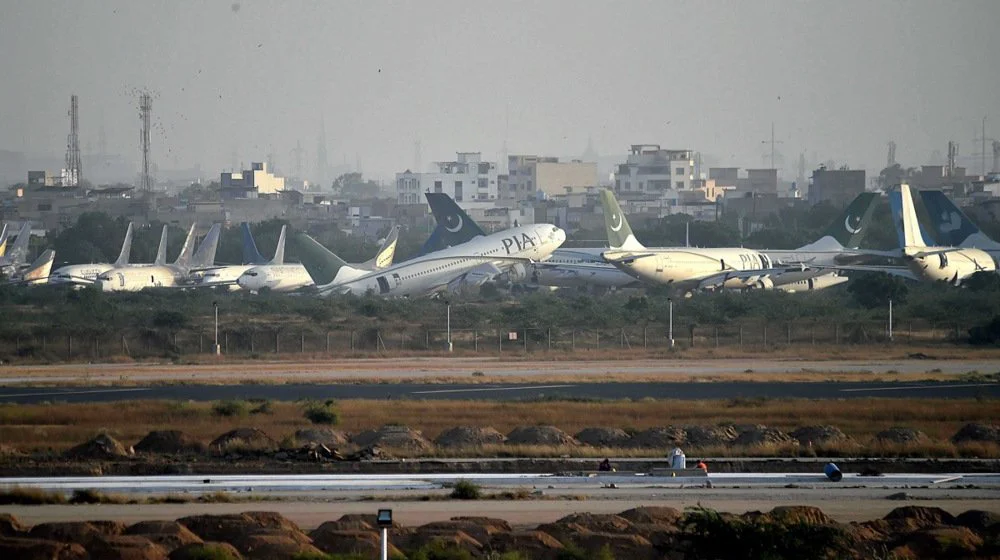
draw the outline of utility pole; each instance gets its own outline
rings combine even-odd
[[[981,160],[981,176],[985,178],[986,174],[987,149],[986,145],[988,141],[992,142],[994,160],[997,158],[997,144],[995,139],[986,137],[985,129],[987,117],[985,115],[982,119],[980,137],[972,139],[980,141],[981,145],[981,150],[980,154]],[[997,167],[995,160],[993,167]]]
[[[672,313],[673,305],[672,298],[668,298],[668,318],[669,316],[668,325],[668,332],[669,346],[671,349],[674,348],[673,323],[673,311]]]
[[[213,301],[215,322],[214,331],[214,353],[216,356],[221,355],[221,348],[219,344],[218,335],[218,303]]]

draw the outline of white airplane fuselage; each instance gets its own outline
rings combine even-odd
[[[623,271],[645,282],[655,284],[669,284],[693,281],[729,271],[748,271],[771,268],[771,261],[765,254],[749,249],[719,248],[685,248],[639,249],[629,251],[613,250],[605,251],[604,255]],[[728,288],[751,287],[761,278],[754,276],[740,278],[733,278],[726,280],[722,287]],[[630,253],[638,255],[635,259],[622,258]],[[762,277],[768,274],[762,270]]]
[[[234,265],[209,269],[191,274],[191,282],[197,287],[212,287],[225,286],[231,291],[239,290],[238,280],[242,274],[258,265]]]
[[[135,292],[146,288],[175,287],[182,285],[186,276],[184,271],[169,265],[143,266],[114,268],[105,272],[98,276],[96,283],[104,292],[128,291]]]
[[[554,287],[574,287],[621,288],[637,285],[637,279],[605,261],[601,255],[607,248],[574,248],[572,249],[558,249],[542,263],[538,263],[531,266],[524,281],[528,283]]]
[[[451,281],[486,263],[493,263],[498,266],[508,266],[513,262],[545,259],[565,241],[565,231],[550,224],[534,224],[514,228],[483,237],[395,265],[383,270],[372,272],[349,268],[341,269],[332,283],[320,288],[325,293],[346,293],[363,294],[370,291],[376,294],[388,296],[412,296],[429,294],[446,288]]]
[[[276,292],[285,292],[294,291],[314,284],[312,279],[304,267],[300,264],[284,264],[280,265],[261,265],[250,267],[237,278],[237,285],[245,290],[258,291],[265,288]]]
[[[980,249],[965,249],[937,247],[906,248],[906,261],[910,270],[921,279],[931,281],[959,282],[977,272],[996,270],[996,263],[989,253]]]
[[[100,275],[116,267],[111,264],[85,264],[69,265],[61,267],[50,274],[49,281],[50,284],[67,284],[86,285],[93,284]]]

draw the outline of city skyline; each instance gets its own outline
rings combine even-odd
[[[542,3],[466,4],[461,2],[330,4],[108,2],[98,6],[56,1],[35,3],[8,2],[0,28],[0,48],[11,54],[0,63],[6,78],[0,85],[0,149],[62,156],[68,130],[66,112],[70,95],[79,95],[81,146],[107,146],[108,151],[138,162],[138,91],[154,93],[152,157],[159,169],[200,166],[209,176],[230,167],[235,153],[241,162],[274,160],[288,175],[295,171],[293,151],[300,141],[306,154],[306,176],[314,166],[321,123],[325,123],[327,161],[361,166],[367,175],[387,182],[414,161],[414,142],[419,140],[424,162],[452,158],[455,151],[479,151],[490,161],[503,153],[581,154],[590,140],[600,155],[625,153],[629,144],[648,143],[702,151],[709,166],[768,167],[772,121],[785,179],[793,179],[799,155],[876,171],[885,163],[886,142],[896,140],[899,161],[916,166],[955,139],[965,160],[979,152],[980,122],[987,115],[987,136],[993,136],[1000,77],[989,69],[991,24],[1000,18],[1000,5],[989,2],[844,2],[834,10],[824,3]]]

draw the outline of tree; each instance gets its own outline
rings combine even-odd
[[[888,305],[890,299],[896,304],[901,304],[905,303],[909,289],[901,278],[884,273],[864,274],[852,279],[847,289],[857,303],[868,310]]]

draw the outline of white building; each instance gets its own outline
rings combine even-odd
[[[409,170],[396,175],[397,204],[418,204],[424,202],[423,192],[444,192],[458,202],[467,201],[495,201],[498,197],[498,170],[495,162],[482,162],[480,152],[458,152],[455,161],[437,162],[438,172],[416,173]]]
[[[536,199],[539,193],[544,193],[545,197],[558,196],[583,192],[598,187],[597,163],[577,161],[561,162],[555,157],[542,157],[531,155],[514,155],[508,157],[508,187],[505,193],[500,193],[504,198],[518,201]]]
[[[242,191],[248,196],[234,196],[238,198],[254,198],[258,195],[275,194],[285,189],[285,178],[273,175],[267,168],[267,164],[263,162],[253,162],[250,169],[239,172],[222,172],[220,179],[220,188],[226,191]]]
[[[626,163],[619,165],[615,173],[615,190],[620,193],[662,193],[669,190],[689,190],[695,180],[695,162],[694,153],[690,150],[673,150],[661,149],[660,145],[652,144],[632,145]]]

